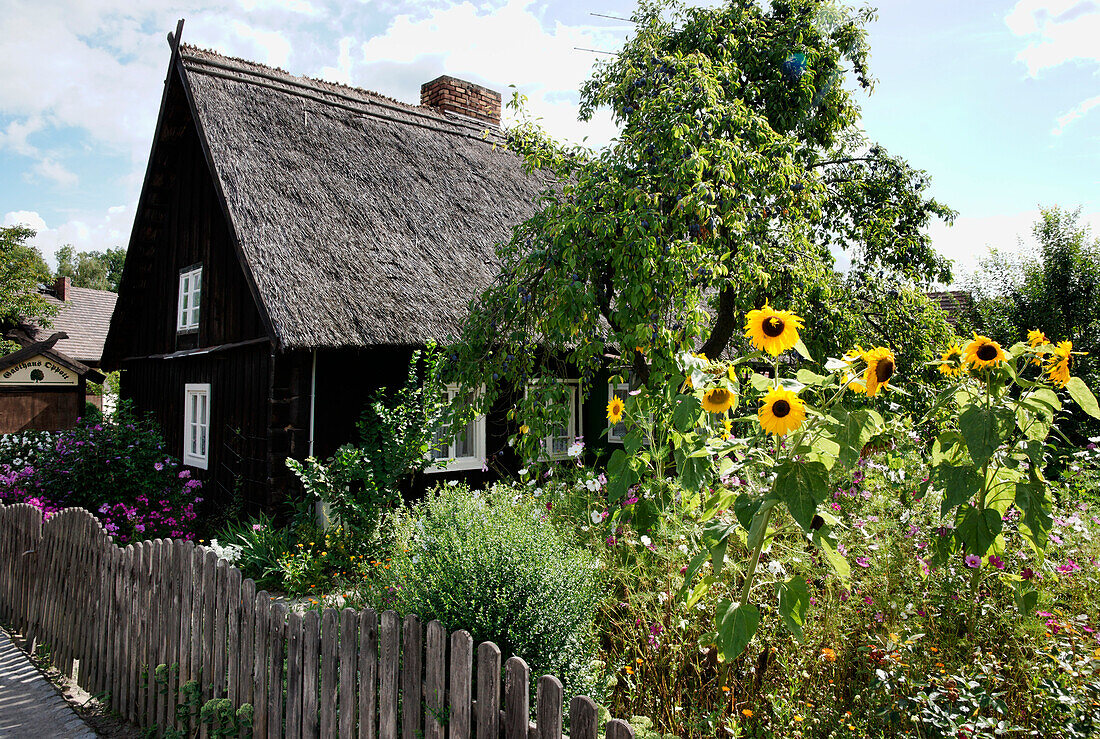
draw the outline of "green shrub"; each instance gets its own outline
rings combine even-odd
[[[291,549],[290,530],[275,527],[270,516],[262,514],[254,518],[226,524],[216,535],[216,540],[224,544],[241,548],[235,563],[245,577],[253,579],[259,588],[279,588],[282,583],[281,569],[278,561]]]
[[[392,576],[393,607],[403,613],[416,613],[425,620],[440,619],[450,630],[467,629],[476,643],[494,641],[506,657],[516,654],[526,660],[534,676],[552,674],[561,678],[568,692],[592,692],[591,663],[595,650],[591,623],[598,596],[595,560],[559,535],[546,519],[546,510],[505,485],[488,492],[471,491],[464,486],[439,488],[409,512],[404,548],[399,546],[390,570],[385,562],[373,567]]]

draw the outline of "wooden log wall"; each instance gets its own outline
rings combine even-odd
[[[475,647],[468,631],[448,632],[438,620],[425,624],[415,615],[332,609],[294,613],[209,549],[190,542],[158,539],[118,548],[96,519],[84,509],[65,509],[44,522],[38,510],[23,504],[0,508],[0,621],[16,633],[16,642],[26,650],[46,654],[53,665],[93,694],[105,695],[118,714],[161,737],[170,728],[187,736],[328,737],[376,739],[564,739],[563,686],[555,676],[539,677],[533,707],[529,666],[517,656],[502,663],[500,648],[488,641]],[[598,710],[593,700],[579,695],[568,705],[568,725],[572,739],[599,738]],[[606,739],[633,739],[628,723],[611,719],[604,728]]]

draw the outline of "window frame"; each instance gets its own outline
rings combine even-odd
[[[487,443],[487,435],[486,416],[482,414],[472,419],[474,437],[471,441],[471,450],[474,454],[462,457],[446,456],[435,459],[431,458],[432,449],[428,450],[427,455],[430,464],[424,471],[428,474],[436,474],[450,472],[480,470],[486,465],[487,459],[486,447]],[[448,405],[452,403],[460,389],[458,384],[448,384],[444,389]],[[458,436],[450,436],[450,441],[447,445],[447,451],[453,452]],[[432,434],[433,440],[435,435],[434,428]],[[478,390],[475,395],[482,391]]]
[[[568,453],[568,448],[574,445],[579,437],[583,437],[583,417],[582,408],[583,400],[581,396],[579,379],[569,379],[555,378],[549,382],[567,384],[570,389],[570,416],[567,429],[568,444],[565,452],[554,454],[553,449],[553,436],[544,436],[539,442],[541,448],[540,461],[561,461],[571,459]],[[524,392],[529,395],[531,388],[545,383],[532,381]]]
[[[198,331],[201,318],[202,278],[203,267],[201,263],[181,269],[179,272],[176,329],[177,334],[194,333]],[[184,280],[188,281],[188,290],[184,290]],[[185,296],[189,302],[188,307],[184,308]],[[194,287],[197,281],[198,287]]]
[[[207,471],[209,465],[210,449],[211,387],[209,383],[185,383],[183,420],[184,424],[182,460],[183,464]],[[205,415],[203,421],[197,421],[193,418],[192,407],[192,396],[199,396],[205,399],[204,409]],[[205,433],[205,447],[202,454],[190,452],[194,438],[193,432],[201,428]]]

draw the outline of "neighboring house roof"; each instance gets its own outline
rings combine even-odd
[[[499,269],[493,246],[510,238],[513,227],[530,217],[549,182],[547,175],[526,173],[520,157],[500,147],[503,137],[485,123],[395,101],[372,92],[291,75],[283,71],[184,45],[178,49],[203,144],[207,148],[241,253],[279,346],[303,348],[422,343],[458,334],[472,298],[489,286]]]
[[[67,299],[63,301],[57,297],[57,287],[41,287],[42,297],[50,304],[58,308],[57,314],[50,318],[50,329],[37,328],[31,338],[36,338],[47,332],[63,332],[68,336],[56,342],[56,350],[85,364],[99,365],[118,294],[108,291],[67,286]]]
[[[969,291],[945,291],[941,292],[927,292],[928,297],[945,313],[947,320],[954,328],[961,322],[969,320],[974,309],[973,297]]]

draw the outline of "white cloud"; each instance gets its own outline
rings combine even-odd
[[[294,13],[312,16],[317,16],[321,14],[321,9],[306,0],[241,0],[241,7],[246,11],[250,12],[256,10],[284,10]]]
[[[29,143],[28,137],[42,129],[43,123],[41,118],[35,116],[20,120],[11,120],[3,131],[0,131],[0,149],[8,148],[19,155],[31,157],[36,156],[38,152],[36,147]]]
[[[1077,120],[1083,117],[1092,109],[1100,106],[1100,95],[1081,102],[1068,112],[1058,118],[1055,126],[1051,133],[1054,135],[1061,135],[1067,126]]]
[[[3,226],[26,225],[37,232],[29,243],[39,248],[48,263],[55,269],[57,248],[70,243],[79,251],[98,250],[127,245],[135,207],[131,205],[110,207],[105,214],[99,213],[84,214],[51,228],[40,214],[34,211],[15,211],[4,214],[2,221]]]
[[[268,65],[285,68],[291,52],[291,44],[280,31],[265,31],[252,27],[241,21],[235,21],[230,25],[235,34],[251,48],[252,53],[246,54],[247,57]]]
[[[355,70],[357,81],[368,87],[377,85],[390,88],[379,90],[406,100],[419,99],[419,84],[444,73],[484,84],[503,93],[505,103],[510,98],[509,83],[529,97],[531,110],[553,136],[574,141],[590,136],[589,146],[606,143],[616,133],[609,114],[598,115],[590,125],[577,122],[576,92],[591,70],[596,55],[574,47],[614,51],[622,43],[622,31],[603,27],[562,25],[559,21],[548,32],[532,10],[533,0],[508,0],[502,7],[488,8],[468,2],[430,11],[426,16],[397,15],[383,34],[373,37],[362,45],[361,67]],[[415,86],[408,80],[400,91],[382,73],[394,64],[423,71]]]
[[[950,228],[937,220],[929,230],[933,244],[940,253],[955,261],[954,274],[957,284],[976,268],[980,259],[988,255],[990,249],[1014,253],[1028,250],[1038,245],[1031,231],[1041,215],[1038,210],[983,216],[960,216]],[[1082,213],[1079,224],[1090,225],[1094,236],[1100,235],[1100,212]]]
[[[51,181],[58,185],[65,187],[71,187],[76,185],[78,181],[77,175],[69,170],[62,164],[50,157],[45,157],[37,162],[33,167],[31,171],[33,174],[27,179],[42,178]]]
[[[1005,18],[1005,23],[1013,34],[1027,39],[1027,46],[1018,53],[1017,59],[1026,65],[1030,76],[1036,77],[1042,70],[1055,67],[1070,61],[1080,61],[1088,63],[1100,63],[1100,6],[1093,0],[1019,0]]]
[[[355,42],[353,37],[347,36],[341,38],[338,44],[338,60],[335,67],[326,66],[322,68],[318,76],[323,79],[347,85],[352,85],[351,72],[352,68],[352,48]]]

